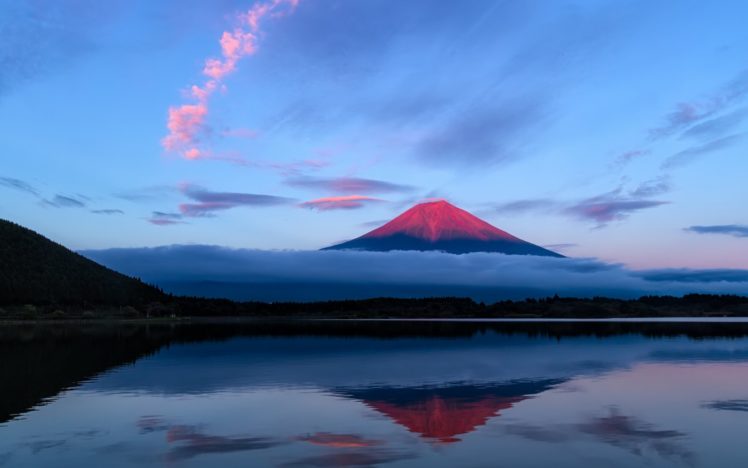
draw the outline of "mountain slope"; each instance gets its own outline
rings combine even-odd
[[[508,254],[531,255],[564,257],[561,255],[518,238],[445,201],[437,201],[418,204],[386,224],[356,239],[322,249],[345,249],[379,251],[404,250],[417,250],[426,251],[433,250],[459,254],[474,252],[498,252]]]
[[[80,304],[135,305],[162,299],[164,295],[159,290],[140,281],[123,275],[98,264],[28,229],[14,223],[0,219],[0,304]]]

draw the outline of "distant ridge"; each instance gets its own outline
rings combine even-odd
[[[161,291],[138,280],[116,272],[94,262],[50,240],[31,230],[9,221],[0,219],[0,304],[88,304],[111,305],[136,305],[164,299],[164,295]]]
[[[495,227],[466,211],[457,207],[445,200],[418,204],[384,225],[350,241],[328,247],[322,250],[338,250],[345,249],[375,251],[410,250],[429,251],[441,251],[458,254],[474,252],[496,252],[509,254],[563,257],[559,254],[523,240]]]

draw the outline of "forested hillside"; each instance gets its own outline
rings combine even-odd
[[[158,289],[104,267],[26,228],[5,220],[0,220],[0,304],[16,304],[137,305],[159,300],[165,296]]]

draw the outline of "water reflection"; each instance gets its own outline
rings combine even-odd
[[[168,443],[176,445],[167,452],[166,459],[170,461],[176,461],[191,458],[198,455],[214,453],[224,453],[264,449],[278,445],[281,443],[265,437],[238,437],[207,435],[201,432],[195,426],[171,426],[167,431],[166,439]]]
[[[353,434],[336,434],[324,432],[320,432],[313,434],[300,437],[296,440],[308,442],[315,445],[339,448],[352,448],[371,447],[385,444],[382,440],[375,440],[367,439],[359,435]]]
[[[748,400],[742,400],[739,399],[735,400],[729,400],[715,401],[709,402],[704,404],[704,407],[712,409],[721,410],[731,411],[748,412]]]
[[[553,324],[335,323],[277,324],[240,322],[227,324],[71,329],[29,328],[0,330],[3,421],[0,425],[0,466],[212,466],[569,466],[745,466],[748,460],[741,438],[748,428],[748,335],[741,325],[649,325],[637,330],[634,324]]]
[[[413,453],[401,452],[379,449],[371,449],[366,451],[352,451],[340,453],[333,453],[322,455],[305,457],[292,461],[284,463],[280,466],[287,467],[370,467],[398,461],[411,460],[417,457]]]
[[[442,443],[453,443],[461,440],[458,436],[469,433],[486,424],[489,419],[498,416],[501,411],[509,409],[515,404],[553,387],[561,380],[546,380],[534,382],[515,382],[498,385],[457,385],[438,387],[415,387],[411,388],[387,387],[374,387],[352,390],[340,390],[336,393],[361,401],[370,408],[382,414],[404,427],[410,432],[425,438]]]
[[[626,450],[639,457],[643,457],[647,451],[652,451],[664,459],[672,459],[692,465],[694,455],[687,447],[684,440],[686,434],[676,430],[661,429],[636,417],[623,414],[614,406],[607,415],[595,417],[586,422],[579,424],[578,429],[582,432],[597,438],[601,441]]]

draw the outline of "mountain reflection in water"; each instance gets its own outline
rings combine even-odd
[[[1,329],[0,466],[140,466],[147,463],[174,466],[580,466],[746,466],[748,454],[742,450],[741,434],[748,430],[748,324],[618,323],[270,322],[231,321],[168,325],[8,326]]]
[[[515,382],[499,385],[456,385],[440,387],[392,388],[374,387],[357,390],[343,390],[336,393],[361,401],[369,407],[390,418],[414,434],[443,443],[449,443],[461,441],[457,436],[469,433],[486,424],[489,419],[496,416],[503,410],[509,409],[515,404],[551,388],[562,380],[547,380],[545,381]]]

